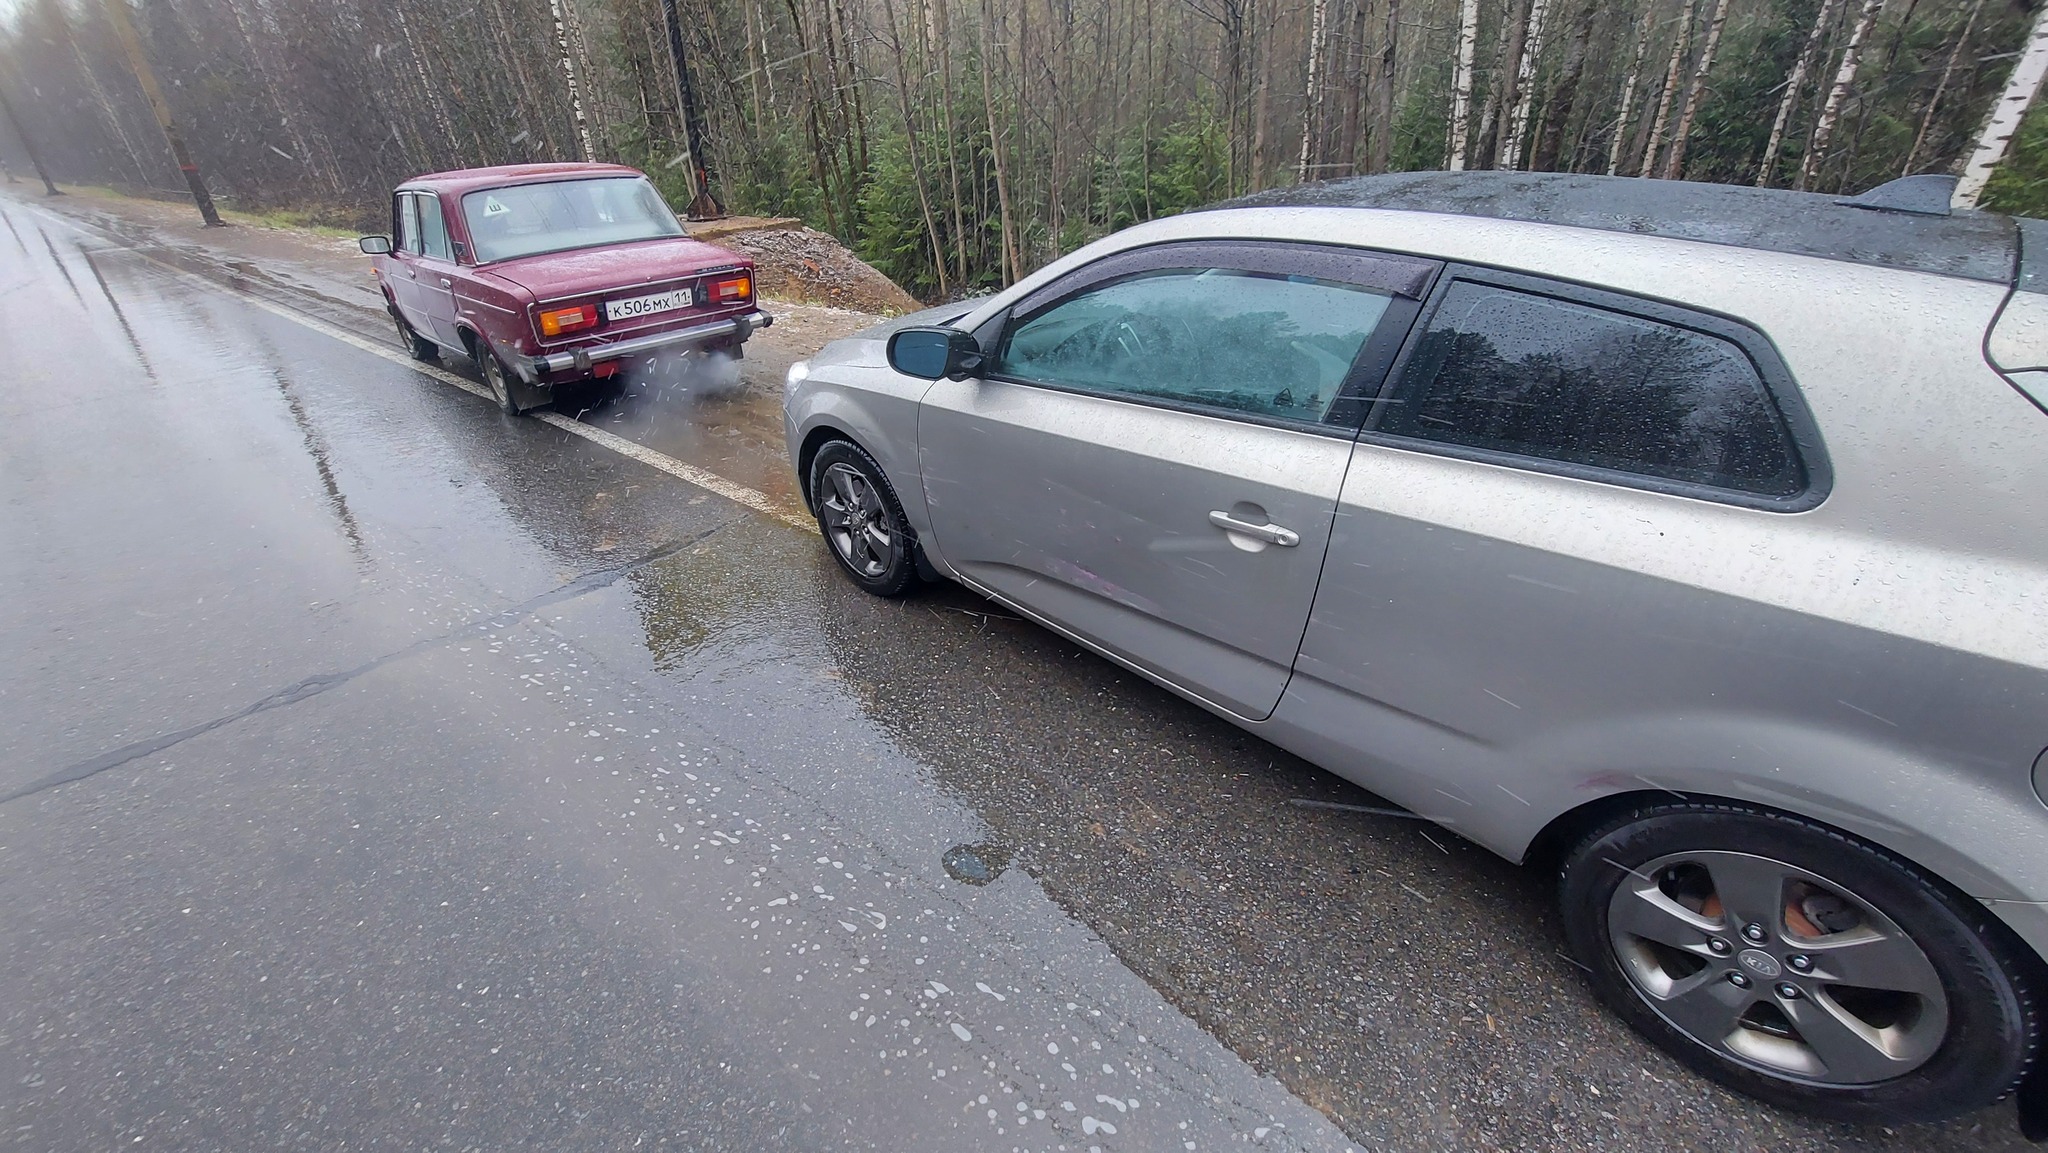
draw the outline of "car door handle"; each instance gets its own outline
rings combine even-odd
[[[452,286],[452,281],[448,278],[439,278],[439,283],[441,287],[447,288]]]
[[[1215,526],[1284,547],[1296,547],[1300,541],[1298,534],[1294,531],[1275,524],[1255,524],[1235,517],[1220,509],[1208,513],[1208,520]]]

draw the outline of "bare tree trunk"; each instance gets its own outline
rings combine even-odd
[[[279,84],[264,50],[252,30],[240,0],[228,0],[227,5],[278,120],[293,147],[294,159],[309,172],[316,171],[310,146],[298,129],[286,107]]]
[[[548,0],[555,27],[557,46],[570,100],[572,119],[576,130],[582,161],[589,162],[594,159],[594,152],[563,11],[563,0]],[[402,11],[403,2],[396,6]]]
[[[1682,179],[1683,163],[1690,133],[1701,102],[1701,94],[1714,62],[1717,48],[1727,16],[1730,0],[1718,0],[1710,21],[1699,61],[1686,91],[1671,149],[1663,174],[1664,179]]]
[[[1826,102],[1816,124],[1794,188],[1800,190],[1808,189],[1817,174],[1842,108],[1860,65],[1862,47],[1882,8],[1883,0],[1864,0],[1864,5],[1845,49]]]
[[[1473,81],[1473,68],[1478,30],[1479,0],[1461,0],[1460,30],[1453,85],[1448,167],[1452,172],[1465,169],[1469,137],[1469,111]]]
[[[884,0],[884,12],[888,21],[890,45],[897,68],[895,87],[903,120],[912,178],[917,188],[921,211],[932,248],[933,267],[937,277],[940,296],[951,296],[944,243],[931,202],[909,91],[910,75],[907,71],[894,0]]]
[[[4,119],[15,135],[37,176],[44,183],[47,196],[60,196],[65,195],[53,182],[25,128],[5,94],[4,89],[0,89],[0,119]],[[15,183],[14,177],[9,172],[8,183]]]
[[[1504,119],[1509,115],[1514,97],[1513,77],[1519,70],[1521,49],[1524,43],[1529,8],[1520,0],[1507,0],[1509,25],[1504,28],[1496,47],[1494,64],[1489,80],[1487,101],[1481,117],[1480,132],[1474,158],[1478,167],[1495,168]]]
[[[675,86],[678,115],[682,122],[685,145],[684,151],[690,201],[688,215],[694,219],[714,219],[725,214],[710,190],[710,163],[707,155],[706,130],[699,107],[689,63],[676,0],[661,0],[669,55]]]
[[[522,123],[522,130],[530,134],[529,139],[540,145],[543,154],[552,158],[560,155],[551,129],[558,127],[553,116],[546,115],[532,117],[528,105],[540,89],[527,65],[527,53],[513,48],[502,0],[492,0],[490,7],[492,22],[502,64],[516,80],[517,88],[516,112]],[[533,150],[529,147],[527,151],[530,156]]]
[[[1386,172],[1390,166],[1396,116],[1394,110],[1395,69],[1398,51],[1399,0],[1380,0],[1382,6],[1382,27],[1373,84],[1372,105],[1374,124],[1369,155],[1369,169],[1374,173]]]
[[[1370,12],[1368,0],[1351,0],[1352,8],[1343,81],[1343,109],[1341,119],[1341,155],[1349,166],[1347,171],[1354,176],[1358,173],[1357,157],[1362,153],[1358,143],[1366,131],[1364,101],[1365,74],[1364,51]]]
[[[106,0],[106,10],[112,27],[164,135],[178,167],[186,179],[197,208],[207,226],[220,227],[225,223],[219,216],[198,166],[190,157],[186,145],[128,14],[127,0]],[[45,177],[46,186],[55,191]]]
[[[1270,166],[1268,153],[1272,70],[1272,50],[1261,30],[1260,20],[1253,18],[1250,51],[1252,66],[1256,79],[1251,111],[1250,188],[1255,192],[1266,187]]]
[[[1531,168],[1538,171],[1559,171],[1565,132],[1577,99],[1595,15],[1598,9],[1598,0],[1582,0],[1571,16],[1566,53],[1554,88],[1546,105],[1544,117],[1533,152]]]
[[[1314,153],[1315,130],[1322,103],[1321,74],[1323,59],[1327,0],[1312,0],[1312,10],[1301,140],[1297,169],[1297,182],[1307,182]]]
[[[1759,170],[1756,187],[1769,187],[1787,127],[1798,102],[1806,75],[1813,65],[1828,27],[1833,18],[1837,0],[1823,0],[1806,42],[1787,80]]]
[[[1639,84],[1650,33],[1654,24],[1651,13],[1646,9],[1639,18],[1638,35],[1629,67],[1624,79],[1619,101],[1619,111],[1610,148],[1606,171],[1607,175],[1617,175],[1622,152],[1625,146],[1635,92]]]
[[[1655,161],[1674,101],[1689,40],[1696,7],[1696,0],[1683,0],[1665,80],[1657,111],[1647,139],[1638,176],[1651,177],[1655,172]]]
[[[1544,28],[1550,0],[1532,0],[1526,36],[1516,79],[1516,93],[1508,136],[1502,145],[1500,167],[1510,170],[1518,168],[1521,160],[1522,146],[1533,104],[1536,74],[1542,53]]]
[[[1957,208],[1975,209],[1993,170],[2004,158],[2024,116],[2040,89],[2044,76],[2048,76],[2048,6],[2043,6],[2029,33],[2026,46],[2015,64],[2006,88],[1992,108],[1974,151],[1964,166],[1952,202]]]
[[[759,23],[759,7],[755,0],[748,0],[742,14],[742,22],[745,27],[752,113],[757,124],[761,122],[766,113],[763,96],[764,81],[772,85],[772,75],[767,75],[766,63],[765,30]]]
[[[1984,0],[1974,0],[1963,26],[1947,58],[1936,87],[1930,98],[1911,147],[1901,169],[1901,177],[1912,173],[1938,109],[1984,5]]]
[[[980,34],[984,109],[996,185],[1003,252],[1003,281],[1012,284],[1020,275],[1019,263],[1007,175],[1005,169],[1001,137],[996,121],[992,91],[997,70],[992,61],[990,26],[993,14],[991,0],[982,0]]]
[[[405,14],[406,4],[394,4],[392,10],[397,17],[400,33],[435,124],[447,146],[450,158],[460,158],[462,149],[440,89],[435,86],[426,69],[425,56]],[[123,4],[126,0],[111,0]]]
[[[953,89],[950,14],[946,0],[931,0],[932,34],[940,61],[941,106],[955,248],[955,276],[963,284],[968,280],[966,230],[961,186]]]

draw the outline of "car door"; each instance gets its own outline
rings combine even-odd
[[[406,321],[418,333],[431,337],[433,333],[432,321],[419,287],[420,267],[423,253],[419,197],[412,192],[398,192],[394,199],[394,238],[390,273],[386,278],[395,304]]]
[[[1307,618],[1364,397],[1377,387],[1436,267],[1429,262],[1315,245],[1201,242],[1134,250],[1091,265],[1020,302],[983,340],[993,346],[984,378],[936,382],[919,406],[918,447],[934,551],[969,582],[1225,711],[1251,720],[1266,717],[1280,697]]]
[[[1739,732],[1715,718],[1764,716],[1807,694],[1833,640],[1817,637],[1794,615],[1696,587],[1710,570],[1772,574],[1801,517],[1827,494],[1828,462],[1800,398],[1770,342],[1750,327],[1710,314],[1516,274],[1455,267],[1447,272],[1386,397],[1359,437],[1311,618],[1285,698],[1272,719],[1282,742],[1379,793],[1481,839],[1510,843],[1520,815],[1571,806],[1576,795],[1543,795],[1536,779],[1553,765],[1575,765],[1574,789],[1611,757],[1628,784],[1656,788],[1658,768],[1683,761],[1679,732]],[[1628,743],[1662,732],[1648,749]]]
[[[462,273],[455,260],[450,236],[438,193],[415,193],[419,225],[420,247],[415,266],[417,275],[414,281],[421,309],[428,326],[421,329],[447,348],[462,348],[462,341],[457,326],[457,305],[454,291],[455,278]]]

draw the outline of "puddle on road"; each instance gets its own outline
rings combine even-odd
[[[955,880],[970,885],[979,886],[988,884],[1000,876],[1010,863],[1011,853],[1000,845],[985,843],[956,845],[942,854],[941,863],[946,873]]]

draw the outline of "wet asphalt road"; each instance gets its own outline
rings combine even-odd
[[[1602,1014],[1561,954],[1544,880],[1417,822],[1292,803],[1375,800],[958,589],[878,603],[838,580],[815,537],[246,303],[22,201],[0,200],[0,306],[10,330],[0,449],[0,947],[0,1140],[19,1148],[1163,1150],[1194,1149],[2023,1149],[2006,1108],[1934,1129],[1849,1129],[1780,1115],[1702,1083]],[[783,495],[759,444],[780,362],[749,359],[750,396],[707,402],[649,390],[599,405],[585,419]]]

